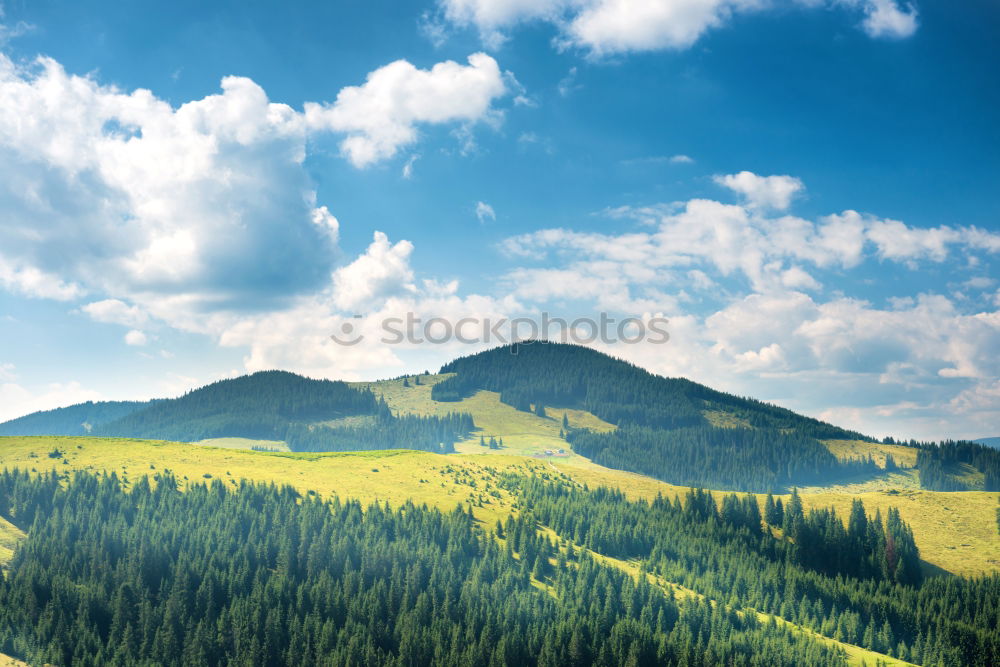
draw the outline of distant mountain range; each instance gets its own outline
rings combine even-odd
[[[373,392],[336,381],[310,379],[285,371],[268,371],[213,383],[177,398],[140,402],[98,402],[35,413],[0,424],[0,435],[93,435],[192,441],[222,437],[283,440],[295,451],[338,451],[404,448],[446,453],[475,430],[474,416],[462,401],[483,389],[499,393],[501,402],[547,419],[546,407],[584,409],[617,428],[601,433],[564,425],[563,436],[575,452],[605,466],[641,473],[676,484],[765,492],[800,485],[823,485],[882,471],[862,445],[860,458],[840,461],[821,440],[845,440],[878,443],[858,433],[761,401],[724,393],[682,378],[667,378],[585,347],[550,343],[535,343],[501,347],[454,360],[440,370],[449,377],[433,385],[429,396],[438,403],[455,404],[455,412],[435,415],[395,414]],[[970,482],[954,475],[964,463],[985,473],[987,489],[996,481],[995,449],[969,443],[947,450],[923,447],[920,458],[929,488],[966,488]],[[985,439],[993,447],[1000,438]],[[896,467],[890,455],[886,467]]]
[[[1000,437],[987,437],[975,440],[974,442],[995,448],[1000,449]]]

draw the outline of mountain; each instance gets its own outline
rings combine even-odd
[[[974,440],[976,443],[999,449],[1000,449],[1000,437],[987,437]]]
[[[67,407],[37,412],[0,424],[0,436],[51,435],[88,435],[94,426],[123,418],[152,404],[150,401],[124,401],[88,402]]]
[[[519,409],[544,414],[544,406],[583,409],[619,428],[605,433],[569,429],[566,438],[576,452],[604,466],[645,474],[675,484],[765,492],[797,485],[819,485],[879,469],[872,460],[839,461],[818,439],[866,440],[859,434],[764,402],[720,392],[683,378],[666,378],[588,348],[562,344],[537,342],[502,347],[458,359],[442,367],[441,372],[456,375],[434,386],[432,396],[438,401],[458,401],[480,390],[499,391],[501,401]]]
[[[177,398],[130,404],[106,403],[86,404],[30,415],[0,425],[0,435],[89,435],[158,439],[190,442],[219,437],[236,437],[265,440],[283,440],[295,451],[344,451],[370,449],[406,448],[440,452],[450,450],[455,442],[473,429],[471,417],[455,415],[435,418],[392,415],[384,403],[368,391],[356,389],[343,382],[310,379],[286,371],[263,371],[254,374],[215,382]],[[78,425],[88,419],[88,429]]]

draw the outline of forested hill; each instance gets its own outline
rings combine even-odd
[[[393,416],[384,402],[369,391],[356,389],[343,382],[311,379],[283,371],[263,371],[254,374],[216,382],[174,399],[165,399],[134,405],[131,410],[106,408],[100,414],[107,418],[88,423],[87,432],[96,436],[147,438],[190,442],[219,437],[238,437],[251,439],[285,441],[291,449],[302,451],[344,451],[374,449],[408,448],[439,452],[452,451],[454,443],[466,436],[474,427],[471,417],[464,415],[433,417]],[[20,429],[10,435],[76,435],[80,418],[98,414],[100,406],[114,406],[118,404],[83,404],[54,411],[47,415],[37,413],[0,426],[0,433],[8,434],[3,428]]]
[[[373,415],[386,408],[369,392],[357,391],[343,382],[311,379],[283,371],[263,371],[254,374],[215,382],[175,399],[163,400],[144,409],[94,427],[91,433],[98,435],[189,441],[215,437],[239,437],[278,440],[283,439],[288,425],[294,422],[315,422],[359,415]]]
[[[618,426],[614,431],[603,433],[567,429],[566,438],[576,452],[606,466],[636,472],[678,484],[762,492],[784,489],[796,485],[819,485],[879,470],[872,460],[839,461],[818,439],[864,440],[861,435],[774,405],[717,391],[685,379],[660,377],[631,364],[584,347],[540,342],[502,347],[458,359],[442,367],[441,372],[456,375],[434,386],[432,397],[439,401],[458,401],[482,389],[500,392],[500,400],[518,409],[545,415],[545,406],[580,408]]]
[[[792,429],[802,434],[825,439],[865,439],[861,435],[771,404],[718,391],[683,378],[668,378],[656,375],[630,363],[585,347],[565,344],[537,342],[500,347],[474,355],[459,358],[443,366],[440,372],[458,374],[434,386],[433,397],[437,401],[460,400],[482,389],[500,392],[502,401],[525,411],[535,404],[580,408],[589,411],[608,422],[667,429],[710,425],[704,412],[723,412],[732,419],[757,428]]]
[[[100,424],[119,419],[151,405],[149,401],[116,401],[94,402],[89,401],[67,407],[37,412],[0,424],[0,436],[51,435],[65,435],[72,436],[89,434],[94,425]]]

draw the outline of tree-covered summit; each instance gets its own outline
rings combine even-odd
[[[499,392],[504,402],[524,410],[530,404],[537,404],[580,407],[611,423],[664,428],[674,428],[709,425],[703,412],[713,410],[726,412],[754,427],[795,430],[813,437],[855,439],[861,435],[762,401],[718,391],[684,378],[670,378],[657,375],[631,363],[583,346],[540,341],[508,345],[457,359],[441,367],[441,373],[457,373],[454,377],[433,386],[433,398],[440,401],[459,400],[483,389]]]
[[[606,433],[567,429],[564,436],[576,452],[606,466],[646,474],[672,483],[763,492],[807,484],[823,484],[850,476],[876,472],[878,468],[872,460],[839,461],[818,439],[864,439],[861,435],[768,403],[718,391],[686,379],[662,377],[632,364],[585,347],[538,341],[505,346],[455,360],[442,367],[441,372],[456,374],[432,387],[432,397],[439,401],[458,401],[482,389],[500,393],[500,400],[520,410],[545,415],[544,405],[584,409],[619,428]],[[707,415],[722,416],[731,427],[718,427]]]

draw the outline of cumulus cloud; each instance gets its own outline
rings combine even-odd
[[[793,188],[783,187],[777,196],[765,188],[763,194],[751,189],[746,205],[733,205],[705,199],[694,199],[681,203],[633,209],[626,207],[609,211],[616,218],[631,216],[655,230],[614,235],[561,229],[546,229],[506,239],[499,247],[509,256],[535,260],[564,257],[578,270],[611,262],[623,275],[642,272],[651,284],[672,284],[692,269],[711,272],[723,277],[740,277],[755,291],[794,289],[818,290],[822,283],[806,268],[810,265],[820,270],[853,268],[869,258],[914,266],[920,261],[942,262],[956,249],[993,254],[1000,253],[1000,235],[973,227],[916,228],[895,220],[883,219],[849,210],[812,221],[791,215],[771,216],[757,207],[762,203],[781,204]],[[799,180],[787,177],[767,177],[790,180],[800,187]]]
[[[496,214],[492,206],[482,201],[478,201],[475,208],[475,213],[480,223],[482,224],[488,221],[496,221]]]
[[[790,205],[793,197],[804,190],[804,186],[800,179],[785,175],[760,176],[748,171],[742,171],[736,174],[728,175],[718,175],[714,177],[715,182],[743,196],[750,205],[757,208],[770,208],[778,210],[786,210]]]
[[[566,7],[571,4],[571,0],[440,0],[445,18],[456,25],[476,27],[484,43],[490,48],[495,49],[500,47],[506,39],[503,30],[520,23],[540,19],[557,20]]]
[[[413,274],[409,261],[414,246],[408,241],[402,241],[392,244],[383,232],[375,232],[373,241],[366,252],[349,264],[337,270],[333,277],[333,301],[336,307],[343,311],[358,311],[371,306],[391,295],[414,291]]]
[[[566,29],[566,39],[570,44],[588,49],[592,54],[599,55],[636,51],[689,48],[710,28],[718,27],[736,11],[760,8],[762,3],[757,0],[665,0],[646,2],[631,0],[596,0],[584,3],[580,11],[573,16]]]
[[[19,65],[0,53],[0,206],[6,216],[0,230],[0,287],[19,294],[71,301],[89,295],[133,307],[178,325],[205,329],[204,320],[220,312],[280,308],[298,295],[326,288],[338,258],[339,222],[326,206],[319,206],[304,164],[309,136],[322,132],[345,133],[344,154],[359,167],[392,156],[400,146],[414,143],[421,124],[470,124],[493,114],[492,102],[505,92],[505,79],[492,57],[475,53],[467,66],[448,61],[422,71],[401,60],[372,72],[364,85],[344,89],[332,105],[307,104],[304,113],[268,99],[264,90],[249,78],[225,77],[218,93],[174,107],[147,90],[123,91],[90,78],[72,75],[50,57]],[[82,309],[96,319],[112,317],[107,303]],[[134,327],[141,324],[119,313],[120,324]]]
[[[20,264],[16,259],[6,258],[0,253],[0,286],[11,292],[31,297],[44,298],[66,301],[72,300],[82,296],[85,292],[80,286],[74,283],[65,281],[56,275],[41,270],[34,266]]]
[[[903,39],[912,36],[918,28],[918,11],[914,5],[907,3],[904,8],[894,0],[864,0],[862,4],[865,15],[862,25],[865,32],[873,38]]]
[[[149,319],[149,315],[136,305],[130,305],[118,299],[107,299],[83,305],[80,310],[97,322],[110,323],[131,327],[139,327],[145,325]]]
[[[417,141],[417,125],[426,123],[435,124],[455,122],[473,123],[486,117],[494,100],[507,92],[505,78],[494,58],[482,53],[476,53],[468,57],[468,66],[449,61],[436,64],[429,70],[421,70],[404,60],[395,61],[369,74],[365,84],[342,89],[333,104],[306,103],[305,108],[306,122],[311,129],[328,129],[348,134],[341,144],[342,153],[357,167],[364,167],[393,156],[402,147]]]
[[[510,29],[527,22],[544,21],[553,24],[561,32],[557,42],[563,47],[580,48],[595,56],[642,51],[689,48],[709,30],[724,26],[734,14],[772,9],[778,5],[761,0],[439,0],[442,17],[456,26],[476,28],[487,48],[497,49],[503,44]],[[802,6],[812,8],[830,5],[840,5],[864,12],[861,28],[872,37],[904,38],[913,34],[917,27],[917,10],[910,4],[903,8],[894,0],[798,0]]]

